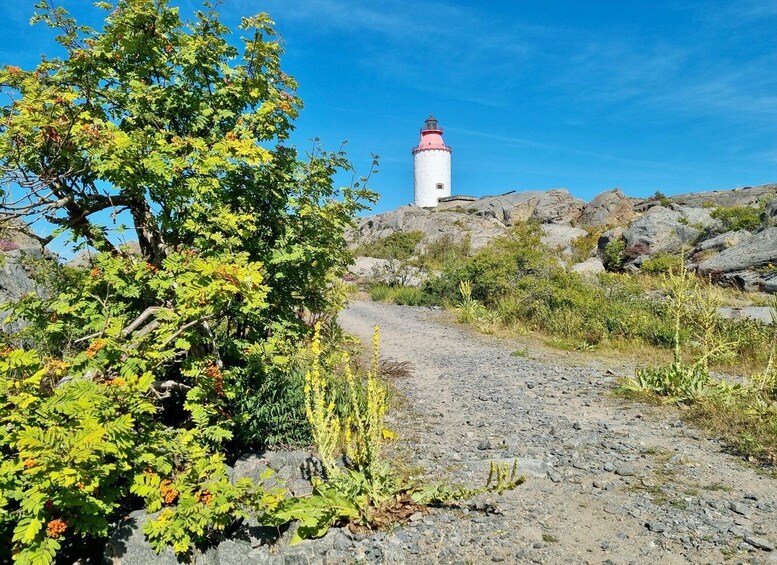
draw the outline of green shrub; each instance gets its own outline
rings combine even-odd
[[[468,233],[463,239],[459,240],[454,239],[450,234],[446,234],[430,242],[419,259],[419,266],[426,270],[438,270],[460,264],[468,258],[471,252],[471,234]]]
[[[416,230],[407,232],[398,231],[376,241],[360,245],[355,252],[356,255],[372,257],[384,259],[392,259],[402,261],[406,261],[415,254],[417,245],[424,237],[424,232]]]
[[[304,367],[297,361],[285,367],[279,366],[277,356],[274,363],[247,371],[238,380],[238,385],[243,392],[235,401],[238,411],[236,431],[236,441],[243,446],[258,449],[269,446],[309,445],[311,440],[310,430],[304,418]]]
[[[711,216],[721,222],[723,227],[723,231],[731,231],[742,230],[753,231],[761,225],[761,214],[764,208],[763,206],[758,207],[744,206],[733,206],[717,208],[711,212]]]
[[[532,274],[538,274],[561,268],[541,241],[541,231],[538,224],[530,223],[516,225],[507,236],[496,238],[480,249],[471,257],[462,263],[451,265],[442,272],[441,276],[427,281],[423,288],[426,292],[440,299],[454,303],[458,301],[461,281],[470,281],[472,285],[472,298],[488,305],[495,305],[500,298],[509,294],[523,277]]]
[[[598,241],[601,235],[601,230],[593,229],[585,235],[577,238],[571,242],[571,246],[573,253],[573,261],[578,262],[585,261],[589,256],[591,252],[597,248]]]
[[[370,295],[372,300],[378,302],[391,302],[390,298],[392,291],[392,287],[388,285],[378,283],[370,286]]]
[[[659,253],[642,262],[641,271],[654,275],[678,271],[682,266],[683,258],[679,255],[664,253]]]
[[[425,306],[433,304],[433,300],[420,289],[412,287],[396,287],[393,296],[393,301],[400,305],[419,306]]]
[[[625,258],[624,253],[626,246],[625,240],[621,239],[614,239],[605,244],[603,263],[607,270],[612,271],[616,271],[622,268]]]

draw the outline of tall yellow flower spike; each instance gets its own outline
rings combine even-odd
[[[311,346],[313,357],[311,369],[305,374],[305,403],[306,415],[311,428],[313,438],[318,449],[322,464],[330,477],[337,476],[341,472],[336,463],[337,450],[341,433],[341,424],[335,412],[335,405],[331,400],[327,402],[329,387],[326,376],[321,369],[321,360],[320,323],[315,326],[314,336]]]
[[[311,348],[313,363],[305,378],[306,412],[323,465],[330,477],[338,475],[342,472],[336,464],[337,450],[342,436],[345,453],[356,469],[364,473],[369,480],[378,479],[382,444],[385,436],[384,422],[387,404],[386,399],[386,389],[378,379],[379,359],[379,331],[377,326],[373,337],[373,359],[365,383],[353,373],[348,353],[342,353],[343,374],[346,387],[350,414],[342,424],[336,412],[333,377],[321,368],[320,327],[317,323]]]

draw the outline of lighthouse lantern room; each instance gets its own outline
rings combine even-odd
[[[437,207],[439,199],[451,196],[451,147],[445,144],[442,137],[443,131],[435,117],[431,114],[420,131],[421,136],[420,143],[413,148],[414,193],[415,205],[421,207]]]

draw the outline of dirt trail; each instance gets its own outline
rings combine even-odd
[[[409,562],[434,563],[709,563],[777,563],[777,498],[776,481],[749,468],[678,419],[673,411],[620,401],[610,395],[614,379],[595,367],[572,367],[511,355],[511,344],[441,323],[433,310],[355,301],[340,317],[344,328],[368,342],[375,324],[381,327],[381,355],[413,364],[413,376],[396,381],[409,403],[393,419],[403,438],[397,450],[408,463],[434,478],[445,478],[474,486],[483,482],[490,460],[518,460],[528,482],[513,492],[479,501],[490,511],[450,510],[433,512],[390,535]]]

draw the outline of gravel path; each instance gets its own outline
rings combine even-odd
[[[469,333],[463,328],[440,323],[438,312],[428,309],[356,301],[340,316],[343,327],[368,343],[375,323],[381,327],[381,356],[413,364],[412,376],[395,382],[407,398],[407,407],[394,414],[392,424],[401,433],[397,456],[430,477],[476,486],[483,483],[490,460],[510,461],[517,457],[528,482],[514,491],[474,502],[481,510],[469,508],[438,510],[392,532],[359,541],[355,557],[371,562],[454,563],[777,563],[777,493],[774,480],[749,468],[678,419],[675,411],[624,402],[609,395],[614,379],[597,367],[572,367],[512,355],[511,343]],[[354,557],[354,545],[349,545],[343,556]]]

